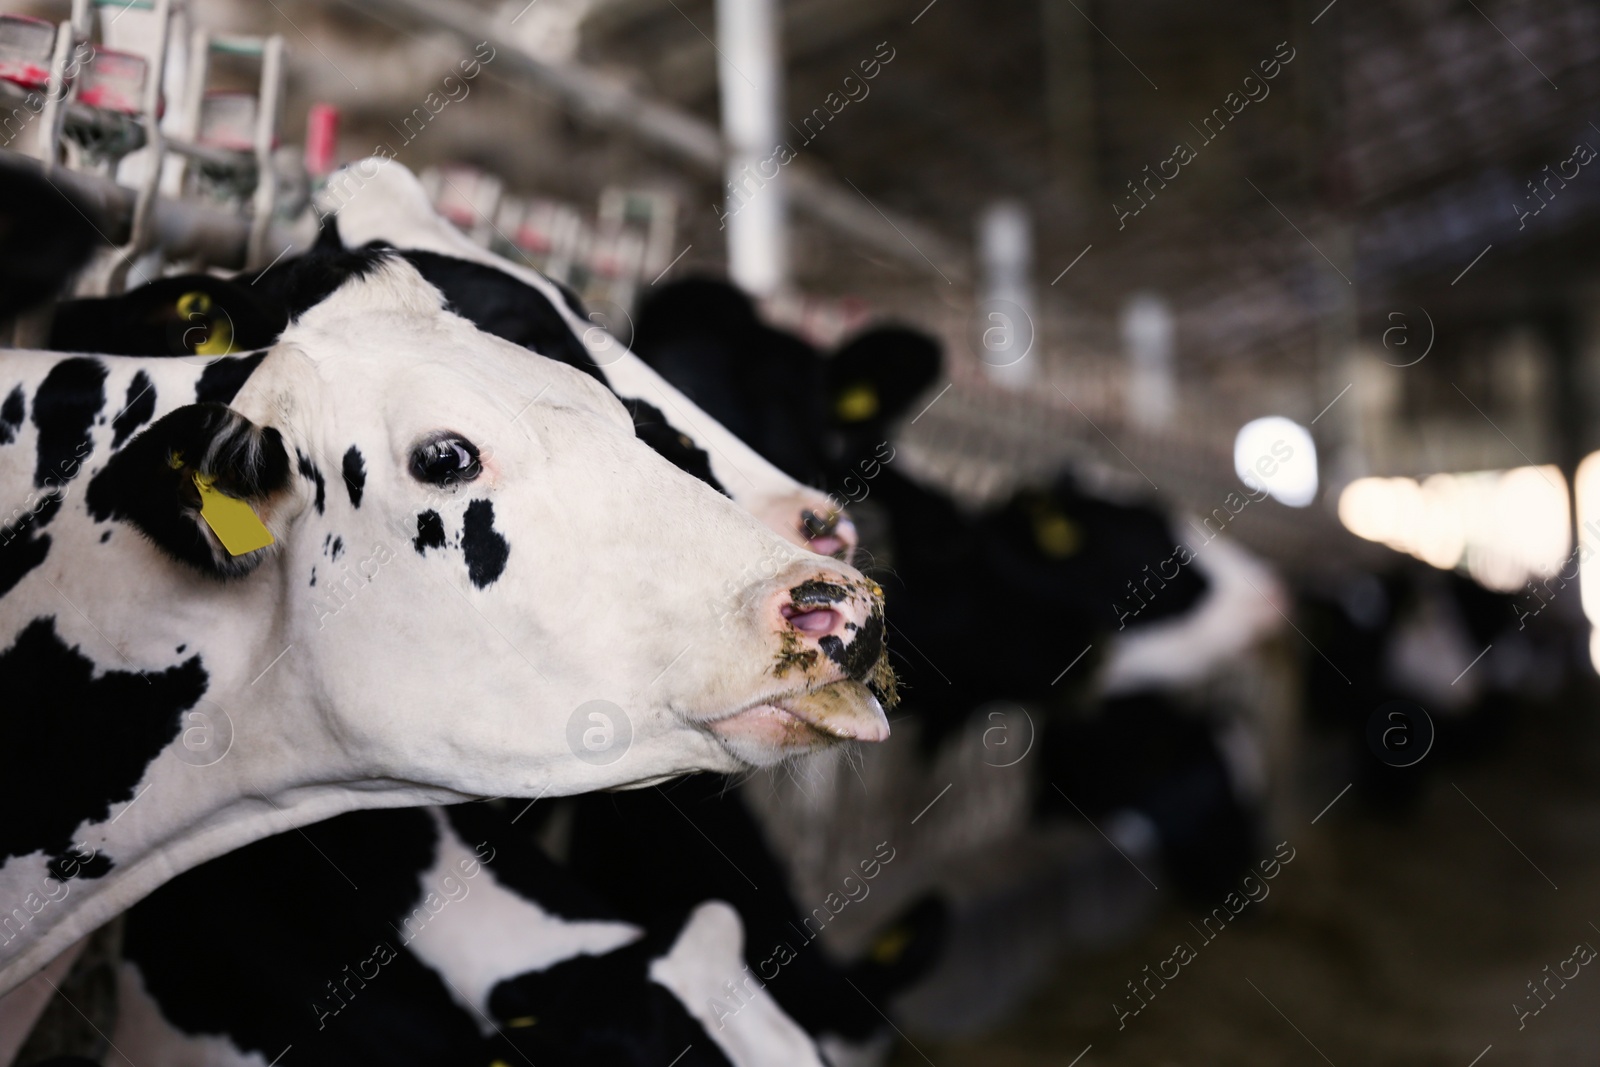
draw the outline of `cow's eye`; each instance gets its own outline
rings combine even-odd
[[[437,486],[447,486],[476,479],[482,471],[479,449],[470,441],[454,433],[441,433],[429,437],[413,448],[410,461],[411,474],[420,481]]]

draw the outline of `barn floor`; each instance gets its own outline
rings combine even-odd
[[[1534,1007],[1527,985],[1571,958],[1578,942],[1600,944],[1600,696],[1591,685],[1555,706],[1529,712],[1503,748],[1467,763],[1439,764],[1415,809],[1399,819],[1366,812],[1353,793],[1312,827],[1319,802],[1286,835],[1298,854],[1271,885],[1271,894],[1209,943],[1198,945],[1196,911],[1172,904],[1140,938],[1113,951],[1064,960],[1053,981],[992,1035],[960,1041],[913,1040],[895,1051],[894,1067],[931,1063],[939,1067],[1064,1067],[1322,1064],[1434,1067],[1575,1065],[1600,1061],[1600,968],[1585,966],[1539,1014],[1528,1017],[1522,1030],[1513,1004]],[[1199,955],[1120,1033],[1112,1003],[1130,1004],[1126,983],[1167,958],[1179,940],[1197,945]]]

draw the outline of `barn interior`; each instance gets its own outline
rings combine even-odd
[[[882,926],[929,893],[941,900],[943,923],[913,981],[867,1003],[891,1027],[863,1064],[1006,1067],[1373,1062],[1411,1067],[1577,1064],[1600,1057],[1600,978],[1570,974],[1600,943],[1600,528],[1600,266],[1588,252],[1600,226],[1600,5],[1582,0],[1301,0],[978,3],[951,0],[6,0],[0,21],[0,154],[50,166],[63,187],[99,207],[122,255],[101,254],[59,298],[121,294],[171,273],[257,271],[310,249],[345,164],[384,155],[418,175],[437,211],[479,245],[572,289],[599,330],[646,355],[672,287],[711,278],[741,290],[758,320],[735,363],[810,359],[829,382],[863,332],[891,323],[932,339],[939,362],[818,401],[822,420],[892,407],[874,463],[787,471],[841,503],[861,535],[855,563],[878,581],[958,540],[939,522],[909,522],[879,472],[938,495],[971,529],[1020,535],[1026,560],[982,541],[983,576],[952,554],[948,590],[911,590],[913,610],[954,614],[967,633],[924,656],[888,608],[888,648],[906,684],[882,751],[753,775],[737,784],[804,914],[882,840],[897,850],[875,897],[831,914],[820,950],[841,961],[883,949]],[[86,72],[41,110],[64,63],[62,25],[96,47]],[[994,647],[1060,611],[1083,641]],[[537,841],[558,861],[572,848],[573,819],[549,801]],[[63,996],[44,1017],[63,1034],[116,1012],[115,998],[82,1012]],[[43,348],[49,309],[16,320],[11,345]],[[947,685],[967,702],[936,729],[918,718]],[[972,691],[985,659],[1035,680]],[[794,408],[743,414],[768,437],[794,428]],[[1039,591],[1070,573],[1058,610]]]

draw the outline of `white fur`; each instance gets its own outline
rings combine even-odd
[[[673,993],[735,1067],[782,1064],[786,1067],[824,1067],[816,1046],[803,1029],[782,1011],[765,989],[752,983],[742,991],[743,1003],[736,1013],[717,1012],[712,999],[726,997],[725,985],[731,979],[743,979],[743,927],[737,912],[725,902],[711,901],[698,905],[670,952],[650,965],[649,977]]]

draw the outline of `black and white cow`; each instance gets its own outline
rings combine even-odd
[[[874,576],[886,589],[898,675],[923,746],[930,755],[969,726],[978,710],[997,700],[1060,709],[1039,724],[1045,738],[1030,770],[1041,774],[1038,809],[1077,818],[1073,803],[1095,818],[1130,809],[1150,819],[1178,882],[1202,897],[1247,859],[1253,827],[1249,796],[1212,727],[1169,694],[1228,661],[1257,641],[1274,609],[1258,592],[1275,588],[1269,574],[1235,546],[1219,540],[1175,573],[1157,576],[1151,568],[1172,556],[1177,540],[1169,516],[1153,506],[1090,494],[1067,472],[1046,486],[1022,489],[998,506],[973,511],[903,470],[891,440],[896,425],[939,378],[943,361],[937,341],[913,329],[881,325],[856,336],[827,358],[792,335],[763,323],[749,298],[720,280],[694,279],[659,287],[638,313],[634,345],[641,356],[725,424],[745,434],[799,480],[830,487],[852,503]],[[1063,685],[1062,676],[1082,653],[1090,653]],[[1131,597],[1143,587],[1148,603]]]
[[[1320,584],[1304,582],[1296,603],[1301,626],[1329,661],[1313,654],[1302,657],[1304,707],[1314,731],[1337,738],[1339,759],[1355,783],[1355,796],[1376,809],[1394,814],[1408,809],[1425,797],[1427,785],[1454,760],[1503,747],[1518,722],[1562,692],[1580,643],[1573,636],[1583,625],[1575,599],[1560,599],[1571,578],[1558,573],[1528,585],[1520,597],[1490,590],[1466,576],[1397,554],[1383,570],[1345,572]],[[1419,707],[1427,716],[1427,726],[1413,716]]]
[[[202,275],[169,278],[116,298],[64,305],[57,329],[78,330],[88,342],[153,354],[185,355],[221,336],[231,342],[257,335],[237,328],[227,308],[275,302],[287,310],[318,298],[318,276],[347,257],[337,248],[323,248],[319,254],[283,263],[276,283],[263,292]],[[841,1049],[881,1043],[889,1028],[860,989],[879,998],[917,972],[933,955],[938,917],[937,905],[925,904],[885,933],[894,965],[871,959],[844,975],[817,948],[803,954],[798,964],[782,969],[782,981],[770,985],[782,1006],[839,1054]],[[553,328],[539,306],[539,296],[508,275],[468,262],[431,253],[397,253],[426,273],[450,299],[452,307],[495,334],[547,353],[598,377],[586,352],[557,321]],[[734,899],[740,922],[759,937],[748,945],[750,969],[771,953],[770,936],[804,921],[775,874],[765,878],[769,894],[749,894],[728,869],[684,879],[673,864],[659,865],[637,848],[639,854],[632,870],[649,870],[663,891],[643,920],[651,928],[678,929],[684,915],[715,896]],[[141,1044],[141,1033],[163,1032],[162,1056],[207,1045],[202,1033],[236,1033],[232,1022],[221,1029],[195,1017],[192,992],[169,985],[158,1002],[135,1001],[122,1006],[132,1019],[143,1019],[118,1046],[136,1061],[142,1058],[127,1046]],[[203,973],[263,1017],[273,1017],[272,1000],[283,993],[263,989],[250,969],[207,954],[204,945],[189,945],[182,935],[152,934],[163,946],[163,956],[175,973]],[[283,859],[265,846],[255,844],[186,876],[185,885],[203,884],[213,899],[251,897],[265,870],[282,871]],[[739,858],[740,867],[770,873],[778,870],[746,813],[730,833],[728,816],[737,821],[742,809],[735,801],[698,809],[699,817],[718,817],[708,831]],[[366,815],[366,824],[386,826],[382,836],[397,853],[386,866],[374,855],[363,881],[402,877],[415,828],[400,818],[380,823]],[[457,1023],[448,1010],[429,1024],[426,1005],[392,1005],[381,1011],[406,1014],[413,1033],[426,1031],[443,1041]],[[655,845],[682,853],[682,848],[704,848],[707,838],[691,836],[686,825],[651,822]],[[502,930],[480,936],[527,958],[539,958],[538,931]],[[171,929],[159,902],[177,891],[168,887],[132,911],[129,924],[137,929]],[[781,1044],[759,1041],[748,1050],[761,1062],[785,1062]],[[626,1033],[641,1022],[601,1013],[596,1024],[609,1033]],[[512,838],[498,842],[502,858],[537,846]],[[270,952],[292,961],[297,950],[280,942]],[[738,959],[738,940],[732,946],[705,944],[698,951],[729,950]],[[151,1024],[156,1012],[190,1024]],[[275,912],[265,903],[250,908],[259,919]],[[705,469],[677,462],[709,482],[715,482]],[[367,1059],[380,1060],[377,1037]],[[635,430],[650,441],[635,411]],[[671,450],[651,441],[662,454],[677,461]],[[370,1008],[383,997],[366,997],[362,1004]],[[636,947],[623,954],[634,958],[643,950]],[[531,877],[530,892],[544,881]],[[526,860],[537,870],[541,856]],[[404,992],[386,984],[384,992]],[[356,1028],[352,1040],[365,1041]],[[567,989],[562,980],[551,989]],[[524,989],[535,980],[525,976]]]
[[[118,985],[118,1019],[107,1064],[176,1067],[256,1067],[288,1054],[300,1064],[449,1065],[492,1061],[649,1067],[782,1067],[825,1063],[812,1039],[749,974],[741,951],[747,926],[725,901],[698,899],[650,924],[627,920],[527,841],[517,824],[529,806],[500,802],[443,808],[356,812],[252,844],[177,877],[128,913]],[[220,909],[235,920],[224,925],[195,920]]]
[[[721,280],[692,279],[659,287],[648,295],[637,317],[634,347],[644,359],[736,433],[742,434],[799,481],[830,488],[876,522],[872,551],[896,610],[892,625],[908,639],[897,655],[905,682],[918,693],[919,717],[930,738],[959,722],[985,699],[1053,699],[1060,669],[1091,642],[1099,646],[1100,686],[1111,694],[1190,681],[1254,643],[1274,609],[1250,588],[1274,588],[1269,573],[1220,540],[1172,575],[1156,575],[1151,568],[1172,555],[1176,537],[1170,515],[1156,507],[1085,491],[1069,471],[1044,486],[1023,488],[999,506],[973,511],[903,470],[891,441],[896,425],[943,372],[939,343],[917,330],[891,325],[868,329],[826,357],[796,337],[762,322],[749,298]],[[1005,613],[987,613],[981,633],[970,627],[969,588],[1004,597]]]
[[[405,261],[381,253],[295,321],[270,350],[207,362],[13,352],[0,356],[0,482],[12,504],[0,529],[0,686],[6,691],[0,793],[11,817],[0,832],[0,989],[11,989],[98,925],[181,871],[261,837],[349,810],[504,795],[552,795],[655,781],[693,769],[732,770],[847,738],[882,739],[888,726],[864,680],[881,680],[881,598],[852,568],[802,551],[641,443],[617,398],[589,377],[474,329]],[[581,759],[595,706],[626,741],[614,761]]]

